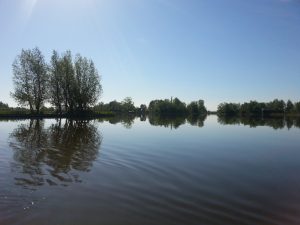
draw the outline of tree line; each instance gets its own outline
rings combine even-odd
[[[177,98],[172,98],[169,100],[170,99],[160,100],[154,100],[149,103],[149,105],[148,109],[149,113],[169,116],[176,115],[190,115],[197,116],[207,114],[207,110],[204,104],[204,100],[192,101],[191,103],[187,104],[181,101]]]
[[[86,112],[92,110],[95,112],[111,112],[121,114],[127,113],[144,115],[147,114],[153,114],[163,116],[200,116],[208,113],[203,100],[193,101],[188,104],[179,100],[178,98],[152,100],[149,105],[141,104],[140,107],[135,107],[134,103],[130,97],[126,97],[123,101],[119,102],[115,100],[106,104],[102,102],[96,104],[102,92],[102,87],[99,74],[92,60],[77,54],[73,57],[71,51],[66,51],[61,54],[53,50],[50,61],[47,63],[44,56],[38,47],[24,50],[17,56],[12,65],[13,75],[14,90],[11,95],[21,107],[16,109],[23,112],[27,107],[31,114],[40,114],[45,107],[46,102],[51,105],[49,112],[61,115],[65,113],[69,114]],[[292,115],[293,114],[300,114],[300,102],[293,103],[289,99],[287,102],[276,99],[270,102],[261,102],[253,101],[242,103],[221,103],[218,107],[217,114],[221,116],[252,116],[282,114]],[[10,109],[7,104],[0,102],[0,107],[1,111]]]
[[[119,102],[115,100],[110,102],[106,104],[101,102],[94,107],[94,111],[105,112],[103,111],[118,113],[122,113],[143,114],[141,115],[148,114],[164,116],[189,116],[187,115],[196,116],[205,115],[207,114],[207,110],[204,104],[204,100],[192,101],[191,103],[187,104],[181,101],[177,98],[166,99],[162,100],[161,99],[153,100],[149,103],[148,108],[145,104],[141,104],[140,107],[135,107],[131,97],[126,97],[123,101]]]
[[[274,100],[270,102],[260,102],[254,101],[246,102],[242,104],[236,103],[223,103],[219,104],[217,111],[217,114],[221,116],[260,116],[267,115],[265,116],[277,115],[281,115],[283,114],[288,115],[299,114],[300,112],[300,102],[297,102],[293,103],[293,102],[289,100],[286,102],[283,100],[274,99],[276,100]]]
[[[84,57],[77,53],[74,59],[72,56],[71,51],[66,51],[61,54],[54,50],[53,51],[50,62],[47,64],[41,50],[37,47],[33,49],[22,50],[13,63],[13,75],[14,91],[11,95],[17,102],[21,106],[29,107],[31,113],[39,114],[46,103],[50,103],[55,109],[56,113],[60,114],[65,113],[83,112],[95,105],[102,91],[102,87],[100,83],[100,77],[93,61]]]
[[[108,103],[99,102],[101,103],[99,103],[93,108],[95,112],[111,112],[120,114],[124,113],[128,114],[129,113],[135,114],[139,109],[140,108],[136,108],[133,101],[131,97],[125,97],[123,101],[119,102],[115,100],[112,101]]]
[[[9,108],[8,104],[4,103],[0,101],[0,109],[9,109]]]

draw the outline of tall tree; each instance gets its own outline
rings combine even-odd
[[[286,104],[286,113],[292,113],[294,110],[294,105],[289,99]]]
[[[78,54],[75,59],[75,73],[74,92],[75,102],[77,110],[81,111],[85,111],[96,103],[102,91],[102,87],[100,83],[100,77],[97,70],[94,65],[93,61],[81,56],[82,55]]]
[[[6,104],[1,101],[0,102],[0,109],[9,109],[9,108],[8,104]]]
[[[75,72],[72,59],[71,51],[66,51],[63,55],[61,60],[62,60],[62,86],[64,107],[66,111],[70,112],[74,111],[75,105],[75,96],[74,92],[75,76]]]
[[[25,106],[29,106],[31,113],[40,113],[40,109],[42,108],[47,96],[47,65],[45,62],[44,57],[38,47],[26,50],[22,49],[21,54],[17,56],[13,64],[13,73],[14,91],[12,95],[17,102],[21,105]]]
[[[53,51],[50,64],[50,71],[49,90],[49,97],[50,103],[56,107],[57,112],[61,114],[62,113],[63,97],[63,63],[62,59],[58,55],[57,51]]]
[[[135,107],[131,97],[126,97],[122,102],[123,111],[129,112],[133,112],[135,109]]]

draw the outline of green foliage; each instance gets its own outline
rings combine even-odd
[[[139,110],[140,114],[144,114],[142,115],[146,114],[147,110],[147,106],[145,104],[141,104]]]
[[[163,115],[183,115],[187,114],[186,104],[182,102],[177,98],[173,99],[175,100],[170,99],[172,100],[164,99],[166,100],[154,100],[150,102],[148,107],[149,113]]]
[[[64,94],[63,96],[64,91],[63,86],[63,63],[58,54],[56,51],[53,51],[49,68],[49,77],[50,75],[49,84],[49,99],[51,104],[56,108],[57,112],[61,114],[62,112],[62,107],[64,99]]]
[[[248,103],[243,103],[240,108],[240,113],[243,115],[256,115],[261,114],[266,107],[265,103],[260,103],[256,101],[251,101]]]
[[[14,91],[12,94],[13,98],[22,106],[29,106],[31,113],[39,113],[44,104],[47,99],[47,84],[48,80],[47,71],[47,65],[42,54],[40,50],[37,47],[33,49],[22,50],[20,55],[18,55],[13,63],[13,75]]]
[[[217,112],[220,115],[231,116],[235,116],[239,114],[240,112],[240,104],[232,103],[223,103],[219,104]]]
[[[300,113],[300,102],[296,102],[294,105],[294,106],[296,113]]]
[[[122,101],[121,105],[123,113],[124,112],[135,112],[135,107],[131,97],[127,97]]]
[[[65,112],[69,113],[78,112],[89,111],[90,107],[95,105],[102,91],[102,87],[100,83],[100,77],[92,60],[90,60],[78,54],[73,62],[72,56],[70,51],[67,51],[61,56],[54,50],[49,65],[47,65],[41,52],[37,47],[31,50],[22,50],[21,54],[17,56],[13,64],[13,73],[14,91],[12,95],[21,106],[28,106],[31,112],[39,114],[46,101],[49,100],[49,103],[55,107],[56,112],[60,113]]]
[[[73,111],[79,112],[88,111],[90,107],[94,106],[98,99],[102,91],[102,87],[100,83],[100,78],[92,60],[89,60],[85,57],[83,57],[78,53],[73,63],[71,52],[67,50],[60,58],[55,50],[52,56],[51,62],[50,83],[50,95],[51,103],[56,107],[57,111],[61,113],[63,107],[66,112],[75,112]]]
[[[285,108],[286,113],[291,113],[295,112],[294,104],[289,100],[288,100],[286,104],[286,110]]]
[[[285,111],[285,109],[286,105],[284,101],[282,100],[274,99],[276,100],[271,101],[273,102],[266,103],[266,110],[267,110],[273,113],[284,113]]]
[[[109,104],[103,104],[105,103],[101,102],[94,107],[94,110],[98,111],[115,112],[113,113],[124,114],[128,114],[128,113],[132,114],[136,113],[136,109],[133,102],[131,97],[127,97],[121,102],[119,102],[115,100],[108,103]]]
[[[0,101],[0,110],[2,110],[7,109],[5,110],[9,109],[9,108],[8,104],[6,104]]]
[[[241,105],[233,103],[223,103],[218,106],[218,111],[216,112],[220,115],[228,115],[233,116],[237,115],[248,116],[261,116],[276,115],[289,114],[300,113],[300,108],[299,103],[297,103],[293,104],[289,99],[286,104],[283,100],[280,100],[276,99],[268,103],[254,101],[246,102]]]
[[[150,114],[156,114],[164,116],[181,116],[186,115],[184,116],[190,115],[195,116],[206,115],[207,113],[206,107],[204,106],[204,102],[203,100],[195,101],[192,102],[186,106],[186,104],[178,99],[179,98],[174,98],[173,100],[171,97],[171,100],[167,99],[163,100],[154,100],[149,103],[148,110]]]
[[[204,105],[204,101],[202,100],[198,100],[200,101],[195,101],[191,102],[188,106],[187,104],[187,110],[189,113],[189,114],[194,116],[197,115],[202,115],[207,114],[207,110],[205,106]]]

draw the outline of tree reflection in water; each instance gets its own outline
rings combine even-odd
[[[121,123],[125,128],[130,129],[132,128],[132,126],[134,123],[135,118],[138,118],[133,114],[130,114],[126,115],[116,115],[110,118],[99,118],[98,121],[100,122],[107,121],[111,124],[116,124]]]
[[[239,124],[247,125],[251,127],[263,126],[267,126],[271,127],[276,130],[277,129],[282,129],[286,127],[290,129],[293,127],[300,128],[300,117],[268,117],[264,118],[246,117],[218,117],[218,122],[221,124],[226,125],[230,124],[231,125],[241,125]]]
[[[14,152],[14,162],[11,167],[16,174],[15,180],[17,185],[21,185],[27,188],[33,188],[36,186],[47,184],[52,185],[67,185],[71,182],[80,182],[79,172],[87,172],[91,169],[93,162],[96,158],[102,141],[102,137],[95,126],[89,121],[85,121],[59,120],[48,128],[45,128],[43,120],[30,120],[28,123],[19,125],[10,135],[10,145]]]
[[[169,117],[163,116],[153,115],[149,115],[149,123],[154,126],[160,126],[169,127],[172,129],[176,129],[187,122],[191,125],[194,126],[202,127],[204,126],[204,122],[206,118],[206,116],[191,116],[187,117],[183,116],[167,116]]]

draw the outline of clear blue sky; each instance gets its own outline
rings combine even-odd
[[[151,99],[177,97],[186,102],[199,99],[204,99],[209,109],[214,110],[218,104],[224,101],[242,102],[254,99],[261,101],[268,101],[275,98],[290,99],[294,101],[300,101],[300,0],[295,0],[0,0],[0,101],[15,105],[9,94],[13,89],[11,64],[21,50],[38,46],[49,60],[53,48],[59,51],[70,50],[93,59],[102,77],[103,93],[101,101],[108,102],[115,99],[120,101],[127,96],[131,96],[136,104],[148,103]]]

